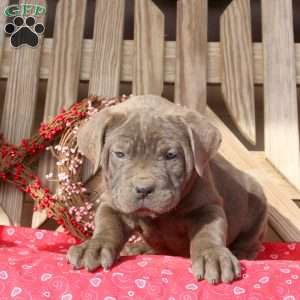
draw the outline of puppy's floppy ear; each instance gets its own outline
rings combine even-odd
[[[221,143],[222,139],[221,134],[217,128],[210,124],[207,118],[197,112],[188,110],[184,115],[184,122],[187,128],[188,133],[192,149],[195,167],[196,170],[200,177],[203,175],[204,168],[205,168],[208,162],[217,152]]]
[[[119,113],[114,113],[108,108],[94,114],[87,122],[82,124],[79,128],[77,136],[77,143],[80,151],[93,163],[94,167],[94,173],[96,173],[100,166],[102,153],[104,142],[105,133],[108,126],[114,123],[119,123],[118,121],[124,119],[124,115]]]

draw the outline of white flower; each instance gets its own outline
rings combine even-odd
[[[68,175],[66,173],[62,172],[63,173],[58,173],[58,178],[60,181],[64,181],[64,180],[68,179]]]
[[[52,172],[48,174],[47,173],[45,177],[47,178],[45,179],[49,179],[53,177],[53,173]]]

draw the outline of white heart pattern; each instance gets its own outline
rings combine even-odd
[[[5,280],[8,278],[8,273],[5,271],[1,271],[0,274],[0,279]]]
[[[185,287],[186,289],[191,290],[197,290],[198,288],[198,286],[196,284],[192,283],[191,284],[187,284]]]
[[[136,278],[135,283],[137,287],[142,289],[143,288],[146,286],[146,280],[142,279],[137,279]]]
[[[39,240],[43,239],[44,235],[44,233],[40,231],[36,231],[38,232],[35,232],[35,237]]]
[[[296,248],[296,243],[291,243],[287,245],[288,249],[291,250],[295,250]]]
[[[284,297],[284,300],[295,300],[297,299],[293,296],[289,295],[289,296]]]
[[[61,297],[61,300],[71,300],[73,298],[72,294],[68,293],[70,294],[66,294]]]
[[[280,270],[282,273],[289,274],[291,272],[290,269],[286,268],[280,268]]]
[[[14,297],[18,295],[22,292],[22,289],[19,287],[14,287],[11,293],[11,297]]]
[[[152,261],[152,258],[150,257],[142,257],[142,260],[147,261]]]
[[[264,245],[261,245],[259,250],[260,252],[264,252],[266,249]]]
[[[75,244],[76,242],[75,238],[70,238],[67,240],[68,244]]]
[[[95,287],[97,287],[101,284],[102,280],[99,278],[91,278],[90,281],[91,285]]]
[[[8,228],[6,231],[7,235],[11,236],[14,235],[15,231],[15,229],[13,228]]]
[[[141,261],[136,264],[140,266],[140,267],[144,267],[148,265],[148,262],[146,261]]]
[[[26,269],[30,269],[33,267],[30,265],[22,265],[22,268],[26,270]]]
[[[269,282],[269,277],[267,276],[265,276],[263,277],[258,280],[261,284],[265,284],[265,283]]]
[[[52,274],[48,273],[45,273],[41,275],[41,281],[45,282],[46,281],[50,279],[51,277],[52,279]]]
[[[163,269],[161,272],[161,274],[166,275],[173,275],[173,272],[172,271],[167,269]]]
[[[162,282],[167,283],[170,281],[166,278],[162,278]]]
[[[270,258],[274,260],[278,259],[279,256],[276,254],[272,254],[271,253]]]
[[[43,295],[48,298],[50,298],[51,295],[49,291],[45,291],[44,293],[43,291]]]
[[[236,295],[244,294],[246,292],[245,289],[237,286],[235,288],[234,286],[233,293]]]

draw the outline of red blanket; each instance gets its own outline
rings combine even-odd
[[[220,284],[216,286],[209,285],[205,282],[196,282],[191,273],[191,265],[189,260],[178,257],[160,256],[143,256],[124,258],[108,272],[104,272],[100,269],[94,273],[89,273],[84,270],[72,270],[66,261],[65,254],[69,246],[76,243],[75,239],[65,234],[41,230],[0,226],[0,299],[31,299],[35,300],[46,299],[55,299],[68,300],[72,299],[89,300],[97,299],[114,300],[165,299],[169,300],[220,299],[225,300],[229,299],[258,300],[276,299],[293,300],[300,299],[300,244],[293,243],[285,244],[274,244],[266,243],[260,253],[257,261],[242,261],[243,274],[242,279],[231,284]]]

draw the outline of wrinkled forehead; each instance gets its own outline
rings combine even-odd
[[[111,142],[120,142],[118,143],[126,142],[135,144],[138,143],[142,143],[148,147],[156,147],[165,145],[163,144],[167,144],[175,146],[184,142],[188,142],[186,130],[183,123],[178,119],[169,117],[162,115],[161,116],[157,115],[154,116],[150,114],[136,114],[129,117],[126,122],[119,127],[110,129],[107,134],[107,140]]]

